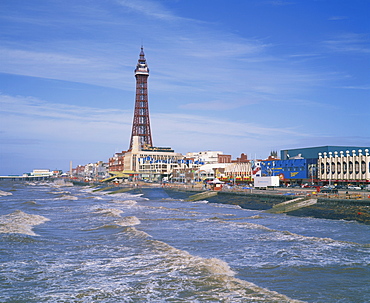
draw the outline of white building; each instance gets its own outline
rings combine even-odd
[[[195,162],[196,161],[204,162],[206,164],[218,163],[218,155],[222,155],[224,153],[221,151],[202,151],[198,152],[190,152],[186,154],[186,158],[194,158]]]
[[[30,175],[32,176],[39,177],[49,177],[53,175],[53,172],[48,169],[34,169]]]
[[[124,171],[131,171],[141,179],[146,179],[150,180],[159,181],[169,176],[174,168],[182,161],[183,155],[179,153],[175,153],[171,148],[161,148],[151,147],[144,149],[141,148],[139,142],[139,137],[134,135],[133,139],[133,143],[131,151],[127,152],[124,159]]]
[[[226,178],[230,180],[237,181],[252,181],[252,164],[251,162],[248,162],[244,163],[231,163],[226,166],[224,171],[224,175],[223,178]]]
[[[318,166],[318,178],[324,181],[333,182],[342,182],[365,183],[370,182],[370,158],[369,149],[361,150],[360,148],[358,151],[352,150],[319,153]]]

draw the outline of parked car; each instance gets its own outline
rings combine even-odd
[[[361,187],[357,186],[348,186],[348,189],[351,190],[361,190]]]

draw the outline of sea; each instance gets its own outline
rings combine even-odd
[[[211,203],[206,200],[194,202],[171,198],[163,188],[147,188],[125,193],[109,194],[105,191],[96,191],[90,186],[71,186],[67,183],[0,181],[0,302],[188,302],[321,302],[325,303],[370,302],[370,226],[351,221],[296,217],[283,214],[271,214],[256,210],[245,209],[228,203]]]

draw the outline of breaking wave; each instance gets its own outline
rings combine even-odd
[[[134,227],[131,226],[126,228],[125,232],[128,233],[131,238],[143,238],[141,239],[151,238],[152,236],[145,232],[137,229]]]
[[[133,206],[138,203],[136,202],[138,201],[132,200],[113,200],[114,203],[118,203],[122,204],[126,206]]]
[[[229,204],[217,203],[210,203],[208,204],[214,207],[230,208],[233,209],[242,209],[242,207],[238,205]]]
[[[116,219],[115,223],[120,226],[133,226],[141,224],[140,220],[137,217],[133,216],[129,216],[125,217],[121,218],[123,219],[117,220]]]
[[[141,224],[140,220],[137,217],[133,216],[129,216],[125,217],[115,220],[114,221],[95,228],[87,229],[84,231],[91,231],[103,229],[116,229],[124,227],[129,227]]]
[[[56,200],[78,200],[78,197],[70,195],[63,195],[61,196],[54,199]]]
[[[14,195],[12,193],[0,190],[0,198],[1,196],[5,196]]]
[[[94,211],[94,213],[96,213],[101,214],[105,216],[119,217],[122,212],[123,214],[123,211],[118,209],[111,208],[107,209],[102,209],[100,208]]]
[[[52,194],[61,195],[68,195],[72,193],[68,191],[61,191],[57,190],[59,191],[53,191],[49,192]]]
[[[0,233],[15,233],[29,235],[33,236],[37,236],[37,234],[33,232],[32,228],[37,225],[39,225],[49,220],[48,218],[38,215],[34,215],[28,214],[19,210],[18,210],[10,214],[1,216],[0,217]]]
[[[22,204],[36,205],[38,203],[35,201],[32,200],[24,202]]]
[[[169,287],[173,292],[173,298],[183,298],[183,302],[198,302],[200,297],[202,301],[217,302],[273,302],[277,303],[288,302],[302,302],[291,299],[284,295],[258,286],[253,283],[236,278],[235,273],[226,262],[217,258],[204,258],[192,255],[186,251],[178,249],[166,243],[156,240],[148,239],[148,244],[153,247],[150,250],[152,254],[151,259],[155,254],[156,266],[155,264],[156,272],[152,278],[159,282],[150,282],[160,284],[162,279],[171,285]],[[182,279],[184,274],[188,279]]]

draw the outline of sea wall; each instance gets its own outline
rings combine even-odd
[[[310,217],[330,219],[356,221],[365,224],[370,224],[370,199],[357,200],[349,199],[341,199],[318,197],[318,200],[316,204],[309,206],[287,213],[288,215],[304,217]],[[238,205],[243,208],[257,210],[266,210],[271,209],[276,204],[296,198],[298,196],[290,196],[278,194],[271,194],[239,192],[223,192],[221,191],[215,196],[207,198],[208,201],[212,203],[221,203]],[[184,189],[176,188],[165,188],[165,190],[169,196],[173,198],[186,200],[190,195],[194,195],[195,192],[201,192],[201,190]]]

